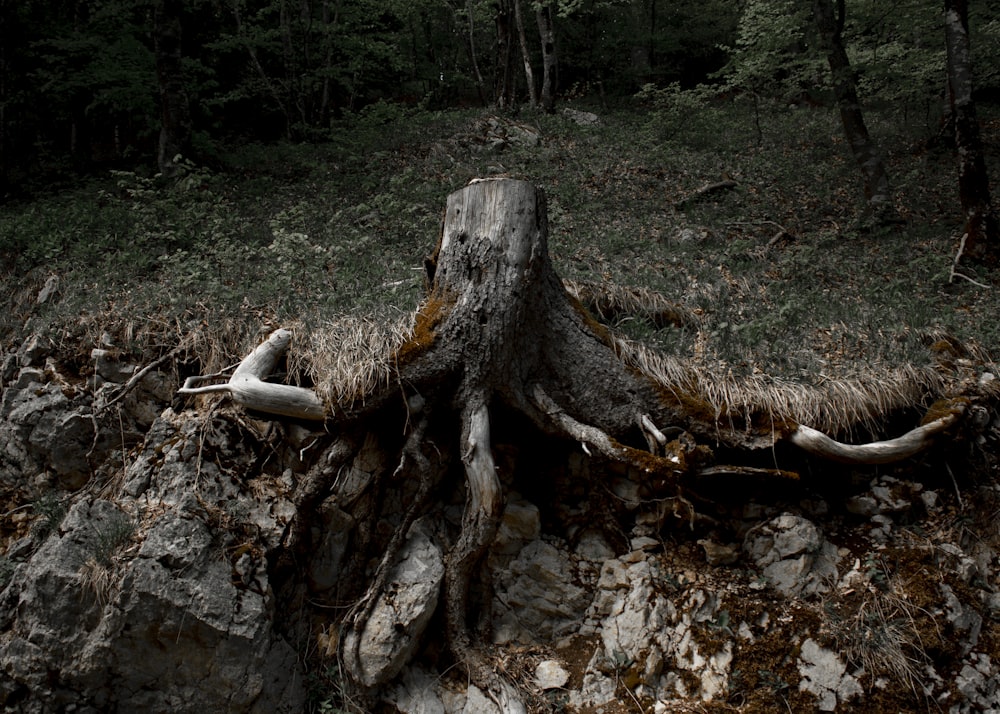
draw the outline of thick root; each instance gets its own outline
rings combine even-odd
[[[468,625],[468,596],[472,574],[496,534],[503,509],[503,496],[491,450],[490,421],[486,398],[478,394],[463,411],[463,458],[468,486],[468,492],[461,532],[447,559],[445,570],[445,616],[452,653],[465,666],[471,680],[487,692],[503,712],[519,713],[527,711],[516,688],[501,678],[478,646],[473,644]]]
[[[808,452],[838,462],[850,464],[884,464],[896,462],[914,455],[928,447],[932,442],[932,437],[953,425],[964,412],[965,404],[957,404],[952,412],[918,427],[895,439],[858,445],[852,445],[838,442],[821,432],[801,424],[791,436],[791,442]]]

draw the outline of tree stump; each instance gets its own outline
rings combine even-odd
[[[785,437],[809,452],[854,463],[883,462],[912,455],[963,415],[965,402],[949,406],[925,425],[897,440],[858,447],[846,446],[768,409],[724,413],[654,375],[568,292],[554,270],[548,254],[545,194],[528,182],[506,179],[476,180],[448,197],[442,233],[434,255],[427,259],[428,294],[417,311],[412,332],[389,356],[395,378],[359,400],[361,407],[326,409],[328,430],[341,434],[315,465],[295,497],[298,511],[284,545],[294,569],[296,554],[309,554],[314,508],[339,487],[338,508],[348,509],[356,526],[354,576],[369,577],[367,590],[347,616],[340,649],[347,673],[362,686],[377,687],[394,677],[403,658],[383,653],[391,666],[366,667],[358,649],[371,615],[391,611],[397,562],[417,518],[432,532],[434,518],[446,533],[442,507],[432,508],[431,496],[450,464],[461,461],[464,480],[464,511],[458,536],[446,536],[443,581],[443,617],[451,653],[473,681],[506,712],[526,711],[521,690],[499,673],[469,623],[470,594],[484,555],[495,537],[504,508],[504,495],[494,458],[491,432],[496,414],[519,415],[547,437],[575,443],[588,455],[619,464],[656,484],[657,493],[674,493],[676,503],[691,508],[679,492],[681,477],[724,474],[787,478],[795,474],[768,468],[714,465],[711,448],[698,441],[747,448],[771,447]],[[395,482],[411,485],[401,514],[392,514],[393,534],[378,544],[372,533],[380,512],[378,477],[358,479],[346,495],[339,475],[359,451],[372,418],[401,403],[406,407],[404,436],[398,447]],[[288,335],[281,331],[250,355],[227,385],[186,389],[188,394],[225,390],[245,406],[311,419],[323,411],[303,388],[261,389],[262,363],[273,364],[277,345],[287,345]],[[397,625],[412,652],[412,637],[404,623],[429,621],[425,611],[437,607],[437,588],[431,586],[415,612],[401,613]],[[432,436],[449,427],[449,419],[457,419],[460,439],[446,445]],[[373,574],[365,575],[373,551],[383,553]],[[390,633],[378,646],[392,649],[392,627],[381,627]]]
[[[451,651],[472,677],[505,711],[524,711],[517,689],[500,677],[473,639],[467,619],[469,590],[482,557],[495,536],[505,503],[491,448],[491,414],[499,407],[524,415],[546,434],[563,436],[579,442],[584,450],[674,478],[681,460],[639,450],[625,442],[651,443],[660,448],[667,442],[655,424],[674,415],[649,379],[625,366],[616,354],[612,337],[566,290],[552,267],[547,248],[547,219],[544,193],[527,182],[505,179],[478,180],[449,196],[440,241],[428,264],[429,294],[418,312],[412,337],[393,356],[397,373],[411,405],[419,405],[420,414],[399,468],[419,461],[429,464],[416,437],[429,414],[445,410],[460,415],[460,449],[466,484],[466,502],[460,535],[446,554],[444,584],[445,619]],[[360,630],[381,585],[378,577],[355,615],[354,629]],[[362,668],[351,651],[345,656],[349,671]],[[393,545],[402,544],[402,531],[418,514],[414,512],[405,520]],[[391,547],[380,570],[389,571]]]

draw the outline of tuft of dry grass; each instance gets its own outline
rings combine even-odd
[[[877,588],[871,585],[866,588],[855,610],[835,628],[835,634],[849,662],[875,677],[884,676],[901,685],[919,697],[925,692],[924,674],[928,656],[924,650],[915,620],[922,613],[900,591],[891,577],[883,587]]]
[[[657,292],[646,288],[620,285],[615,283],[584,281],[564,279],[563,283],[568,293],[578,300],[599,319],[606,322],[613,322],[623,315],[644,318],[657,328],[669,325],[680,327],[698,325],[700,319],[694,312]]]
[[[326,403],[347,408],[370,393],[390,383],[393,377],[392,355],[412,334],[416,312],[408,314],[387,313],[380,315],[345,315],[306,332],[300,325],[289,358],[290,371],[300,371],[310,378],[317,393]]]
[[[91,557],[80,567],[78,574],[81,590],[92,595],[99,607],[103,607],[111,601],[117,588],[120,583],[120,579],[116,574],[113,566],[99,561],[96,557]]]
[[[704,365],[663,354],[637,342],[616,337],[616,351],[626,364],[638,370],[666,389],[691,396],[711,406],[718,417],[725,415],[744,415],[749,422],[752,414],[768,414],[777,422],[792,421],[834,434],[848,432],[859,425],[876,434],[888,413],[907,407],[915,407],[943,394],[948,381],[933,367],[906,366],[866,372],[855,376],[824,379],[818,385],[787,381],[762,374],[736,376],[723,365]]]

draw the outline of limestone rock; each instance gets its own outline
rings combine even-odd
[[[71,704],[81,711],[264,712],[300,712],[305,706],[304,678],[296,651],[274,630],[275,604],[260,541],[233,542],[233,535],[215,528],[253,510],[245,505],[250,498],[217,464],[219,453],[237,451],[226,429],[200,431],[201,425],[169,413],[152,427],[143,455],[129,466],[119,504],[84,494],[74,499],[63,522],[21,564],[0,597],[0,702],[18,702],[18,713],[61,711]],[[195,466],[197,455],[210,457]]]
[[[963,714],[975,712],[994,712],[1000,708],[1000,674],[988,655],[981,653],[973,653],[962,667],[955,681],[957,690],[966,701],[951,706],[948,714]]]
[[[590,601],[590,595],[575,583],[576,564],[574,558],[566,551],[542,540],[535,540],[525,546],[507,568],[496,573],[495,580],[500,583],[503,595],[494,600],[494,642],[501,643],[514,641],[526,644],[549,641],[567,635],[578,626]]]
[[[51,382],[43,384],[32,380],[18,389],[12,387],[5,390],[0,405],[0,443],[5,444],[0,455],[0,484],[8,484],[12,488],[22,488],[24,475],[37,473],[45,469],[51,470],[56,476],[62,488],[75,489],[83,485],[91,472],[88,455],[101,457],[105,443],[95,444],[94,424],[87,406],[74,403],[57,383]]]
[[[575,123],[582,126],[594,126],[600,124],[600,118],[594,113],[567,108],[563,108],[561,112],[564,117]]]
[[[540,533],[540,514],[537,506],[515,495],[509,496],[491,552],[503,555],[516,555],[526,543],[536,539]]]
[[[808,520],[797,515],[785,514],[753,528],[745,536],[743,549],[770,585],[783,594],[790,597],[823,593],[829,589],[828,583],[837,577],[837,564],[839,557],[836,547],[824,539],[816,526]]]
[[[118,383],[125,383],[135,373],[135,367],[131,365],[122,365],[118,360],[113,351],[99,348],[94,348],[91,352],[91,358],[94,362],[96,373],[109,382]]]
[[[835,652],[822,648],[813,639],[807,639],[802,645],[798,669],[803,678],[799,684],[799,689],[814,694],[818,700],[817,706],[820,711],[836,711],[838,705],[844,704],[863,693],[863,689],[855,677],[846,672],[846,665]]]
[[[345,640],[344,649],[349,653],[357,652],[356,660],[351,653],[346,658],[347,665],[356,679],[369,687],[386,683],[395,677],[412,657],[437,606],[444,573],[444,564],[442,552],[426,529],[417,521],[411,528],[406,542],[389,576],[385,587],[359,636],[350,631]]]
[[[554,689],[563,687],[569,680],[569,674],[558,661],[552,660],[544,660],[537,665],[534,672],[536,685],[543,690]]]
[[[43,364],[46,356],[48,356],[51,350],[51,345],[48,339],[43,336],[36,333],[28,337],[21,345],[17,353],[19,362],[22,367],[33,366],[38,366]]]
[[[96,564],[111,585],[87,582],[83,565],[92,562],[100,545],[101,527],[120,511],[106,500],[82,500],[73,505],[58,534],[52,535],[21,572],[13,627],[4,634],[0,664],[10,685],[5,698],[29,695],[34,703],[27,709],[51,710],[72,702],[114,711],[292,711],[304,701],[300,682],[295,681],[296,653],[272,633],[268,625],[272,603],[267,595],[233,587],[229,566],[217,557],[205,524],[166,514],[156,521],[135,559]],[[59,688],[48,686],[51,671],[59,671]],[[95,588],[110,588],[101,598]]]

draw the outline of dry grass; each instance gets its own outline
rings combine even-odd
[[[97,558],[90,557],[78,571],[78,576],[82,591],[91,595],[99,607],[103,607],[111,601],[120,584],[120,577],[116,574],[114,566],[100,562]]]
[[[310,377],[318,394],[326,403],[346,408],[390,383],[393,377],[392,353],[412,335],[415,312],[407,315],[347,315],[298,335],[289,360],[290,371],[300,371]],[[298,333],[304,332],[300,326]]]
[[[667,325],[681,326],[696,326],[699,322],[698,316],[692,311],[657,292],[644,288],[620,285],[608,282],[601,283],[566,279],[563,283],[566,290],[597,317],[603,321],[613,321],[624,315],[646,319],[655,327],[663,327]]]
[[[907,366],[854,376],[826,379],[816,385],[781,380],[762,374],[737,377],[723,365],[704,365],[662,354],[634,341],[618,338],[616,344],[617,351],[625,363],[639,370],[665,388],[694,398],[709,405],[719,418],[725,415],[743,415],[749,422],[752,415],[767,414],[776,421],[792,421],[834,434],[848,432],[859,425],[876,434],[888,413],[904,408],[917,406],[943,394],[948,381],[934,368]]]
[[[900,593],[894,581],[890,579],[883,588],[867,587],[853,612],[838,625],[837,632],[838,640],[848,661],[870,674],[873,678],[886,677],[910,691],[919,699],[925,690],[924,673],[928,657],[923,648],[916,622],[918,615],[924,615]]]

